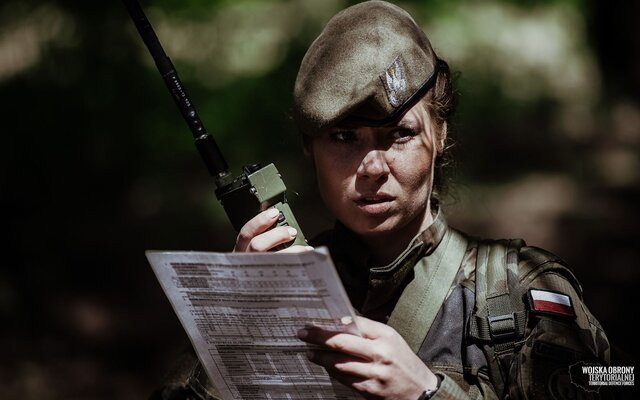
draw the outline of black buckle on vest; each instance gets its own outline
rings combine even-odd
[[[515,313],[512,313],[495,316],[488,316],[488,322],[489,332],[492,339],[497,340],[510,339],[516,337],[517,330]]]

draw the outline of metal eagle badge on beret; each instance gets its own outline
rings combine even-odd
[[[528,290],[529,307],[532,313],[539,314],[571,318],[575,318],[576,316],[570,296],[562,293],[544,289],[534,289],[532,288]]]
[[[396,108],[403,104],[406,96],[407,83],[404,68],[400,56],[397,56],[391,65],[386,69],[385,74],[381,76],[390,104],[395,108]]]

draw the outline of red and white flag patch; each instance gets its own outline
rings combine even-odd
[[[535,289],[528,289],[531,312],[567,317],[575,317],[574,309],[571,300],[569,296],[561,293],[547,290]]]

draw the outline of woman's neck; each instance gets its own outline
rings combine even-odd
[[[360,238],[367,246],[371,253],[371,265],[376,267],[388,265],[400,255],[404,251],[415,236],[429,227],[433,222],[433,218],[429,203],[424,212],[420,214],[405,226],[395,231],[380,235],[365,237]]]

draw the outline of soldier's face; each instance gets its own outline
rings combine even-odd
[[[435,141],[428,114],[420,101],[394,126],[384,127],[343,126],[331,129],[314,138],[309,149],[315,164],[320,192],[325,203],[334,216],[355,233],[364,236],[376,236],[396,233],[411,226],[425,228],[432,182],[432,173]]]

